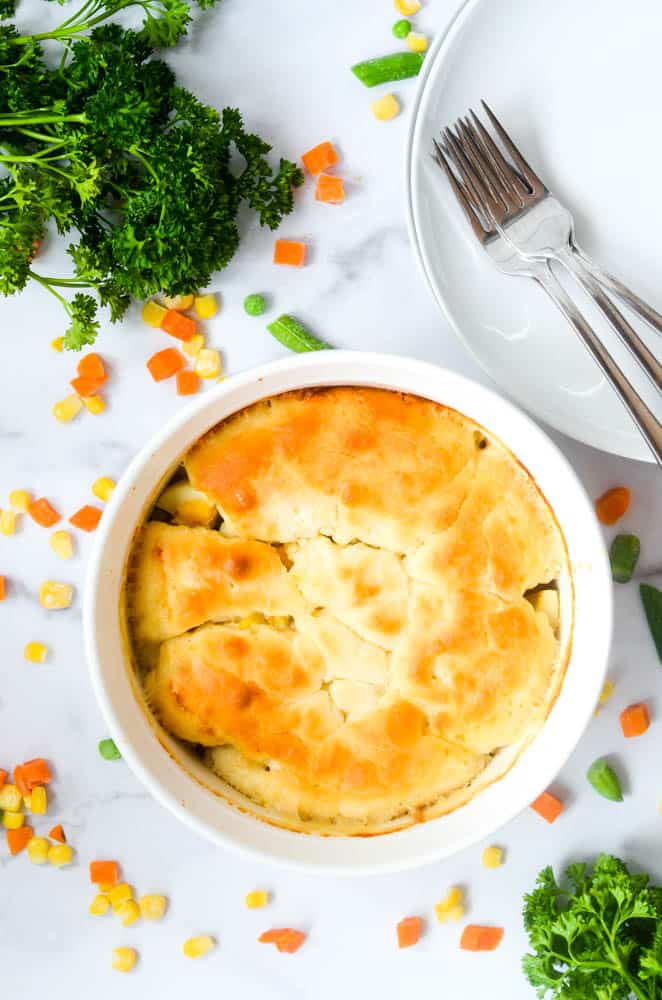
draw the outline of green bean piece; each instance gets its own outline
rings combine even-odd
[[[300,322],[287,314],[283,314],[266,327],[278,341],[291,350],[298,353],[327,349],[331,346],[312,335]]]
[[[102,758],[109,761],[114,760],[121,759],[121,754],[113,739],[108,738],[100,741],[98,745],[98,751]]]
[[[661,664],[662,662],[662,591],[655,587],[643,582],[640,586],[640,594],[649,627],[658,655]]]
[[[614,538],[610,550],[610,559],[613,581],[620,583],[626,583],[631,580],[640,554],[640,541],[637,536],[630,534],[619,534]]]
[[[588,780],[598,794],[611,801],[619,802],[623,801],[623,796],[619,779],[613,770],[604,758],[598,758],[593,763],[588,770],[587,775]]]
[[[423,54],[407,51],[363,61],[355,65],[351,69],[355,76],[367,87],[373,87],[383,83],[401,80],[419,75],[423,62]]]

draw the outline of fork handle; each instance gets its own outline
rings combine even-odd
[[[573,276],[602,312],[617,335],[658,391],[662,391],[662,365],[641,339],[625,317],[606,294],[584,262],[583,257],[565,247],[555,252],[554,256]]]
[[[618,297],[644,320],[655,332],[662,334],[662,315],[618,279],[593,261],[576,242],[573,235],[571,241],[571,248],[595,279],[605,288]]]
[[[544,289],[573,327],[587,349],[597,363],[628,411],[646,441],[659,465],[662,466],[662,425],[655,416],[631,384],[569,295],[553,273],[549,263],[541,263],[532,270],[532,275]]]

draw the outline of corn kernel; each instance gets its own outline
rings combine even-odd
[[[413,52],[421,53],[426,51],[428,47],[428,37],[421,33],[410,31],[406,38],[406,43]]]
[[[256,624],[264,624],[266,620],[265,616],[259,612],[253,612],[239,620],[238,627],[242,629],[247,629]]]
[[[48,860],[49,842],[45,837],[32,837],[27,845],[27,851],[29,859],[33,864],[45,864]]]
[[[195,358],[201,349],[204,348],[205,342],[205,337],[201,334],[196,334],[189,340],[182,343],[182,349],[187,356]]]
[[[124,946],[113,949],[112,956],[112,968],[118,971],[125,973],[132,971],[136,964],[138,956],[137,950]]]
[[[444,923],[449,919],[456,921],[460,920],[464,913],[464,909],[461,890],[457,886],[450,889],[445,898],[434,906],[436,916],[439,923]]]
[[[11,830],[19,829],[23,824],[25,818],[23,812],[15,812],[5,811],[3,814],[3,825],[6,829]]]
[[[93,899],[89,905],[88,912],[92,915],[104,915],[110,908],[110,903],[108,899],[105,895],[98,893]]]
[[[130,926],[140,918],[140,910],[138,905],[133,899],[129,899],[117,906],[114,911],[124,927]]]
[[[2,510],[0,513],[0,534],[7,536],[12,536],[15,534],[16,526],[16,513],[12,510]]]
[[[149,894],[141,897],[139,901],[140,912],[144,919],[148,920],[157,921],[163,917],[167,907],[167,901],[166,897],[160,894]]]
[[[41,605],[48,610],[61,610],[70,607],[73,599],[74,589],[71,585],[48,580],[41,585],[39,597]]]
[[[421,3],[417,0],[394,0],[394,5],[397,11],[402,15],[406,17],[410,16],[418,12],[421,8]]]
[[[92,485],[91,490],[95,497],[104,502],[107,502],[115,489],[116,483],[109,477],[103,476],[96,479]]]
[[[67,560],[73,557],[73,539],[71,534],[65,530],[57,530],[49,537],[49,544],[51,548],[60,559]]]
[[[50,347],[60,353],[63,351],[63,341],[64,337],[60,336],[51,341]]]
[[[166,308],[180,311],[188,310],[193,306],[194,298],[193,294],[186,295],[177,295],[172,297],[165,295],[163,297],[163,302]]]
[[[209,319],[216,315],[218,311],[218,303],[216,297],[212,292],[201,296],[196,296],[194,300],[194,310],[198,317],[202,319]]]
[[[72,394],[59,401],[54,404],[52,412],[56,419],[61,422],[69,422],[75,418],[82,408],[82,400],[76,395]]]
[[[182,949],[185,956],[192,959],[196,959],[205,955],[215,947],[216,942],[210,935],[199,935],[188,939],[183,944]]]
[[[459,922],[464,916],[465,912],[465,908],[463,904],[459,903],[449,909],[448,914],[447,913],[448,918],[454,922]]]
[[[88,397],[84,397],[82,401],[87,411],[93,415],[99,415],[105,411],[106,407],[105,399],[98,395],[94,394]]]
[[[209,379],[213,378],[220,374],[221,370],[221,364],[219,352],[217,350],[202,348],[195,357],[194,368],[197,375],[202,378]]]
[[[503,857],[504,853],[501,848],[495,846],[491,846],[484,849],[481,856],[481,864],[486,868],[491,869],[495,869],[499,867],[503,864]]]
[[[265,907],[269,901],[269,893],[263,890],[256,890],[247,894],[245,898],[245,904],[248,909],[257,909]]]
[[[36,642],[29,642],[24,649],[24,657],[26,661],[34,663],[42,663],[46,660],[48,652],[48,647],[42,643]]]
[[[160,328],[164,317],[168,310],[154,300],[149,300],[144,305],[141,312],[141,316],[144,322],[148,325],[155,328]]]
[[[32,499],[31,495],[27,490],[17,489],[11,491],[9,495],[9,502],[14,511],[18,513],[27,513],[30,503]]]
[[[400,105],[394,94],[387,94],[377,100],[371,102],[371,106],[372,112],[375,118],[380,121],[384,121],[391,120],[399,114],[400,110]]]
[[[601,706],[607,703],[613,695],[615,690],[613,682],[611,680],[607,679],[604,683],[599,699],[598,704]]]
[[[108,895],[109,899],[114,911],[125,902],[132,899],[133,895],[131,887],[125,883],[118,883],[109,890]]]
[[[10,783],[5,783],[0,790],[0,809],[12,812],[16,812],[21,809],[22,801],[22,797],[21,793],[17,787]]]
[[[117,884],[113,882],[104,882],[102,883],[98,883],[97,887],[99,891],[104,894],[108,894],[112,888]]]
[[[30,805],[29,807],[31,812],[38,815],[45,815],[47,811],[47,794],[46,787],[42,785],[37,785],[32,790],[30,794]]]
[[[56,867],[61,867],[70,864],[73,858],[73,850],[69,844],[52,844],[48,851],[48,859],[51,864]]]

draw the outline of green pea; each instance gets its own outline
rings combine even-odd
[[[630,534],[620,534],[615,537],[610,548],[610,559],[613,581],[621,583],[628,583],[632,578],[640,552],[640,542],[637,536]]]
[[[392,28],[392,32],[395,37],[399,39],[405,39],[411,30],[411,23],[406,17],[395,22]]]
[[[98,751],[102,758],[106,760],[112,760],[121,759],[121,754],[112,738],[108,738],[100,741],[98,745]]]
[[[598,794],[611,801],[623,802],[623,796],[619,779],[613,770],[604,758],[598,758],[589,768],[587,774],[588,780]]]
[[[251,316],[260,316],[265,312],[266,304],[264,296],[260,294],[255,293],[246,296],[243,303],[245,312]]]

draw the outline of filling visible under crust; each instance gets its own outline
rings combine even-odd
[[[148,706],[168,733],[199,751],[211,770],[286,826],[340,834],[379,832],[446,812],[468,799],[486,781],[501,750],[523,747],[541,727],[561,684],[564,664],[560,640],[559,581],[569,578],[564,542],[554,516],[529,475],[500,443],[462,414],[418,397],[383,390],[342,387],[287,394],[257,403],[216,426],[191,449],[137,536],[126,581],[129,631]]]

